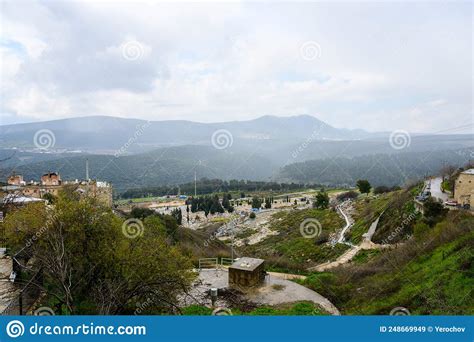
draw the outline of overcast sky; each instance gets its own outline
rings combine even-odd
[[[435,132],[473,123],[472,53],[472,4],[455,2],[449,4],[424,2],[280,3],[156,3],[152,1],[13,1],[1,1],[1,124],[5,124],[92,115],[105,115],[156,120],[179,119],[208,122],[252,119],[264,115],[288,116],[302,114],[312,115],[336,127],[361,128],[373,131],[400,129],[422,132]]]

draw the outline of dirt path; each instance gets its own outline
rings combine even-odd
[[[306,276],[302,275],[286,273],[274,272],[267,272],[267,274],[269,274],[275,277],[287,280],[299,279],[303,280],[306,279]]]
[[[344,243],[345,238],[344,237],[345,234],[348,229],[353,225],[354,221],[351,215],[350,216],[350,212],[352,209],[352,204],[349,199],[349,201],[344,202],[337,207],[337,209],[344,218],[346,222],[346,224],[344,228],[343,228],[337,241],[337,243]]]
[[[379,215],[375,221],[371,225],[368,231],[364,236],[363,240],[357,247],[347,242],[344,242],[344,235],[347,230],[351,227],[354,221],[350,214],[350,210],[348,206],[349,205],[343,206],[344,203],[338,206],[338,209],[346,221],[346,226],[342,230],[339,238],[337,242],[340,243],[345,243],[351,246],[351,248],[345,252],[334,261],[330,261],[311,267],[306,270],[313,271],[322,272],[342,265],[347,263],[351,261],[360,250],[379,249],[383,249],[392,247],[389,245],[382,245],[373,243],[371,239],[376,230],[379,220],[383,213]]]

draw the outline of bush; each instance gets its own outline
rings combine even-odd
[[[251,212],[249,216],[249,218],[254,219],[256,218],[256,214],[253,212]]]
[[[445,209],[442,203],[437,202],[431,198],[430,198],[423,204],[424,210],[424,215],[425,221],[429,224],[427,225],[433,226],[444,218],[449,209]]]
[[[402,189],[398,186],[389,187],[385,186],[379,186],[375,188],[374,189],[374,194],[379,194],[386,193],[394,191],[400,190]]]
[[[430,229],[429,225],[423,222],[420,222],[416,223],[413,229],[414,231],[414,235],[417,239],[418,238],[424,235],[425,233],[426,232],[430,230]]]
[[[337,200],[342,201],[349,199],[354,199],[358,197],[358,193],[355,191],[349,191],[342,193],[336,196]]]
[[[212,314],[212,310],[209,308],[204,306],[198,305],[191,305],[182,309],[182,314],[185,315],[190,315],[194,316],[201,315],[210,315]]]

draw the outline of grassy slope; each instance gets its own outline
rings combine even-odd
[[[214,225],[206,229],[200,230],[193,230],[186,228],[178,227],[175,238],[178,242],[177,243],[186,255],[192,258],[194,264],[197,264],[199,258],[217,257],[230,257],[231,254],[230,247],[216,238],[214,234],[218,227],[218,225]]]
[[[367,232],[371,224],[383,211],[395,193],[387,193],[374,198],[365,198],[362,196],[354,203],[355,212],[353,216],[355,222],[351,229],[345,234],[346,238],[354,244],[359,244],[362,239],[362,235]]]
[[[368,259],[367,263],[358,265],[354,264],[347,268],[341,268],[325,273],[314,273],[302,283],[326,296],[345,314],[387,314],[395,307],[401,306],[409,309],[412,314],[474,314],[474,265],[473,261],[474,251],[474,216],[460,212],[450,212],[444,220],[417,240],[413,238],[402,246],[390,251],[385,251]]]
[[[326,242],[329,235],[344,225],[344,221],[333,210],[304,209],[306,210],[293,210],[289,212],[280,212],[274,215],[269,225],[271,229],[279,232],[279,234],[268,238],[257,244],[244,247],[239,254],[244,255],[264,258],[267,262],[267,269],[289,272],[303,272],[306,268],[325,261],[336,258],[348,248],[344,245],[330,246]],[[306,219],[315,218],[321,223],[322,231],[321,236],[314,238],[306,238],[301,235],[300,230],[300,224]]]
[[[361,242],[363,234],[367,232],[371,224],[381,215],[377,228],[372,240],[377,243],[387,242],[392,243],[400,242],[413,233],[413,226],[415,222],[415,212],[413,200],[414,195],[418,192],[418,188],[414,188],[410,190],[403,190],[382,194],[375,197],[368,197],[360,196],[354,203],[355,211],[353,217],[355,221],[353,226],[345,235],[352,243],[357,244]],[[389,235],[395,231],[399,232],[388,239]]]

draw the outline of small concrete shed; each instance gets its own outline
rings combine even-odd
[[[242,289],[251,288],[259,286],[263,284],[265,280],[264,260],[255,258],[243,257],[235,261],[229,268],[229,287],[232,287]]]

